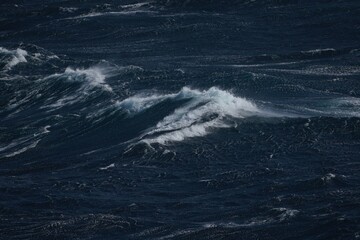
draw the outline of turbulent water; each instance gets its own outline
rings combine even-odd
[[[145,2],[133,0],[52,0],[44,1],[6,0],[0,2],[0,239],[317,239],[360,239],[360,4],[358,0],[297,1],[241,0],[164,0]]]

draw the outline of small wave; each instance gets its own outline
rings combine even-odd
[[[106,170],[110,168],[114,168],[115,166],[115,164],[113,163],[109,165],[104,167],[101,167],[98,169],[102,170]]]
[[[8,70],[9,70],[13,67],[22,62],[27,62],[26,56],[28,55],[28,52],[20,48],[18,48],[15,50],[9,50],[5,48],[1,47],[0,48],[0,54],[3,54],[7,56],[10,56],[10,58],[7,62],[3,68],[3,69]]]
[[[226,128],[234,125],[230,118],[243,118],[253,116],[275,116],[275,114],[262,110],[256,106],[256,104],[244,98],[237,97],[227,91],[214,87],[204,91],[196,90],[185,87],[182,90],[175,94],[156,95],[148,96],[139,95],[128,98],[117,105],[132,114],[136,114],[157,104],[166,100],[176,101],[189,100],[180,107],[175,109],[174,112],[159,121],[156,126],[148,130],[142,137],[142,142],[150,144],[154,143],[165,144],[172,142],[182,141],[187,138],[203,136],[207,135],[211,129],[220,128]]]
[[[331,180],[336,178],[336,175],[332,173],[329,173],[325,175],[326,176],[321,177],[321,180],[326,183],[330,182]]]
[[[325,76],[350,76],[357,75],[360,73],[360,69],[359,67],[351,66],[314,66],[303,69],[280,69],[270,68],[266,69],[267,71],[278,72],[289,73],[287,74],[304,75]]]
[[[100,87],[107,91],[112,91],[112,88],[105,82],[106,74],[105,72],[109,70],[110,69],[100,67],[98,66],[94,66],[96,67],[91,67],[86,69],[78,68],[74,69],[70,67],[67,67],[64,72],[64,73],[50,75],[50,76],[45,79],[60,77],[65,77],[66,80],[71,81],[80,81],[86,84],[86,88]]]
[[[84,79],[88,82],[90,86],[102,87],[104,89],[108,91],[112,91],[112,89],[105,81],[106,75],[105,77],[104,69],[99,67],[94,67],[86,69],[73,69],[69,67],[65,70],[65,74],[69,76],[69,80],[79,80],[78,76],[82,76],[86,77]]]
[[[88,18],[106,16],[114,16],[129,15],[146,14],[150,14],[157,13],[156,11],[146,10],[123,10],[125,11],[103,12],[93,12],[74,17],[68,18],[66,19],[75,19]]]
[[[51,71],[51,69],[57,69],[59,65],[63,60],[59,57],[53,53],[33,44],[24,44],[22,43],[12,50],[0,47],[0,70],[2,69],[5,74],[10,74],[14,77],[19,75],[14,75],[12,70],[21,70],[22,74],[18,76],[33,77],[34,67],[42,71]],[[7,80],[4,75],[0,78]]]
[[[360,107],[360,100],[359,98],[351,97],[345,97],[337,99],[336,98],[335,106],[342,107],[346,107],[355,108]]]
[[[293,65],[298,64],[303,62],[305,61],[299,61],[295,62],[283,62],[273,63],[257,64],[242,64],[232,65],[228,65],[231,67],[244,68],[261,67],[278,66],[289,65]]]
[[[139,2],[141,3],[137,3],[131,4],[122,5],[120,6],[124,9],[138,9],[145,6],[147,7],[150,6],[151,2]]]
[[[128,98],[120,102],[117,102],[117,106],[123,109],[129,113],[131,115],[136,114],[149,108],[153,106],[166,99],[174,98],[173,97],[177,95],[175,94],[169,94],[165,95],[152,95],[148,96],[144,95],[139,95]]]
[[[272,224],[278,222],[282,222],[287,221],[292,218],[299,214],[300,211],[293,209],[284,208],[280,207],[281,208],[274,208],[268,211],[266,215],[265,216],[257,217],[250,219],[249,221],[242,225],[243,226],[248,226],[248,227],[261,225]]]
[[[36,141],[27,146],[13,152],[6,155],[4,156],[8,158],[11,157],[15,156],[19,154],[23,153],[32,148],[35,148],[40,141],[41,140],[36,140]]]
[[[318,102],[316,106],[313,106],[303,107],[302,111],[310,115],[316,116],[339,117],[360,117],[360,114],[358,110],[360,105],[360,99],[353,97],[343,97],[341,98],[326,99]]]
[[[15,139],[10,143],[4,146],[5,145],[0,145],[0,158],[9,158],[23,153],[29,150],[30,149],[37,147],[38,143],[42,140],[42,136],[45,134],[49,133],[49,131],[44,131],[50,126],[46,126],[45,129],[40,129],[40,131],[36,133],[30,134],[28,136],[24,136],[17,139]]]
[[[107,92],[111,94],[113,91],[110,85],[105,82],[106,77],[110,74],[111,76],[112,69],[110,68],[98,66],[95,66],[85,69],[80,68],[74,69],[68,66],[63,73],[59,73],[53,74],[49,76],[44,79],[45,83],[55,80],[59,80],[67,82],[76,82],[82,84],[75,91],[65,90],[59,98],[54,102],[54,97],[47,99],[47,103],[41,108],[50,108],[53,110],[66,106],[86,101],[90,96],[94,96],[95,93],[99,94],[103,91]],[[99,92],[95,90],[94,92],[95,88],[103,90]]]
[[[306,51],[302,51],[301,53],[306,54],[317,54],[328,53],[332,53],[336,52],[336,50],[332,48],[327,48],[323,49],[315,49]]]
[[[68,13],[72,13],[78,10],[78,8],[74,7],[60,7],[60,9],[59,7],[60,11]]]

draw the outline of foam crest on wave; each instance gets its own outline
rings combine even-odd
[[[112,89],[105,81],[106,76],[104,72],[104,69],[99,67],[93,67],[86,69],[73,69],[69,67],[65,70],[65,74],[67,74],[68,75],[70,80],[75,80],[79,79],[78,76],[83,76],[85,80],[89,83],[90,86],[102,87],[104,89],[108,91],[112,91]]]
[[[74,69],[68,66],[64,72],[65,73],[51,75],[50,78],[53,77],[64,77],[69,81],[80,81],[84,83],[87,87],[100,87],[107,91],[112,91],[112,88],[105,82],[106,74],[107,69],[96,66],[85,69],[78,68]]]
[[[22,62],[27,62],[26,57],[27,55],[28,57],[28,52],[20,48],[18,48],[15,50],[9,50],[5,48],[1,47],[0,48],[0,53],[6,55],[11,56],[10,60],[8,61],[4,67],[5,70],[9,70],[16,65]]]
[[[107,84],[105,80],[108,76],[112,74],[113,69],[109,67],[94,66],[86,69],[67,67],[63,73],[59,73],[53,74],[43,79],[45,82],[51,84],[53,80],[60,80],[66,82],[76,82],[81,84],[75,92],[74,89],[68,89],[62,92],[60,97],[55,102],[53,97],[47,100],[51,101],[46,103],[45,108],[49,108],[56,109],[65,106],[87,101],[91,97],[95,97],[100,95],[103,91],[111,93],[114,92],[110,85]]]
[[[169,94],[165,95],[149,95],[151,96],[143,95],[138,95],[131,97],[128,98],[120,102],[117,102],[116,105],[121,108],[127,111],[130,115],[136,114],[149,108],[157,104],[166,99],[172,98],[176,95],[174,94]]]
[[[265,116],[270,114],[262,110],[254,103],[244,98],[237,97],[228,91],[222,90],[216,87],[201,91],[185,87],[176,94],[156,95],[149,96],[137,95],[127,99],[117,104],[132,114],[136,114],[161,102],[167,100],[175,101],[188,99],[188,101],[175,109],[172,113],[161,120],[152,128],[148,129],[141,138],[142,142],[153,143],[166,144],[170,142],[175,142],[182,141],[187,138],[205,136],[213,129],[231,127],[233,123],[230,118],[243,118],[253,116]]]

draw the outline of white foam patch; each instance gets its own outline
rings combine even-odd
[[[315,54],[324,53],[331,52],[335,52],[336,50],[332,48],[327,48],[323,49],[315,49],[306,51],[302,51],[302,53],[309,54]]]
[[[57,99],[56,102],[48,103],[41,108],[51,108],[54,110],[62,107],[67,105],[71,105],[81,101],[85,101],[87,97],[93,92],[94,88],[99,88],[105,91],[109,92],[113,91],[111,87],[105,82],[106,76],[111,75],[114,70],[113,68],[107,67],[94,66],[86,69],[79,68],[75,69],[68,67],[63,73],[59,73],[53,74],[41,80],[44,81],[50,81],[55,78],[56,79],[60,79],[65,81],[76,82],[81,82],[81,87],[76,91],[68,92],[62,95],[61,98]],[[54,101],[51,98],[50,101]]]
[[[360,100],[359,98],[351,97],[343,97],[345,98],[340,98],[336,99],[337,104],[335,105],[341,106],[356,107],[360,107]]]
[[[70,13],[72,13],[78,10],[78,8],[74,7],[60,7],[60,9],[59,7],[60,11]]]
[[[131,9],[127,10],[114,12],[93,12],[74,17],[68,18],[66,19],[75,19],[92,18],[96,17],[113,16],[129,16],[141,14],[153,14],[157,13],[156,11],[146,10],[132,10]]]
[[[9,50],[5,48],[1,47],[0,48],[0,53],[4,53],[3,54],[12,56],[11,60],[4,66],[4,69],[9,70],[13,67],[22,62],[27,62],[26,57],[29,54],[25,50],[18,48],[15,50]]]
[[[106,90],[108,91],[112,91],[112,89],[107,83],[106,85],[105,79],[106,77],[104,72],[104,68],[97,67],[93,67],[86,69],[73,69],[69,67],[65,70],[64,74],[67,75],[68,79],[72,81],[78,81],[81,79],[85,79],[90,86],[101,87]]]
[[[102,170],[106,170],[110,168],[114,168],[115,166],[115,164],[113,163],[109,165],[104,167],[101,167],[98,169]]]
[[[326,108],[322,110],[327,113],[327,115],[333,116],[348,117],[360,117],[359,106],[360,108],[360,100],[359,98],[351,97],[345,97],[341,98],[333,99],[329,101],[328,102]]]
[[[330,66],[314,65],[310,66],[312,67],[307,67],[303,69],[280,69],[270,68],[266,69],[267,71],[276,72],[282,72],[290,74],[301,75],[307,75],[326,76],[335,76],[339,77],[344,76],[349,76],[358,75],[360,72],[360,68],[357,66]]]
[[[9,154],[5,155],[6,158],[7,156],[7,158],[15,156],[25,152],[30,149],[33,148],[35,148],[40,141],[40,140],[41,139],[37,140],[29,145],[20,149]]]
[[[360,108],[360,99],[353,97],[343,97],[339,98],[335,98],[320,100],[318,99],[316,103],[310,106],[305,106],[283,105],[289,110],[294,110],[299,113],[303,114],[303,116],[311,116],[315,117],[319,116],[332,117],[340,118],[345,117],[360,117],[359,106]]]
[[[125,110],[130,114],[135,114],[145,110],[155,105],[168,98],[172,98],[175,94],[170,94],[166,95],[149,95],[151,96],[143,95],[139,95],[128,98],[120,102],[117,102],[116,105],[117,106]]]
[[[244,98],[237,97],[227,91],[214,87],[204,91],[196,90],[185,87],[176,94],[156,95],[151,96],[137,95],[127,99],[117,104],[129,112],[135,114],[151,107],[165,100],[171,100],[175,101],[188,99],[189,100],[180,107],[174,110],[174,112],[164,118],[154,127],[146,131],[143,135],[141,141],[151,144],[153,143],[166,144],[172,142],[182,141],[188,138],[204,136],[208,134],[212,129],[229,127],[233,125],[231,118],[243,118],[256,115],[261,116],[271,116],[271,113],[260,109],[252,102]]]
[[[123,5],[120,7],[127,9],[137,9],[144,6],[149,6],[151,2],[141,2],[139,3],[131,4]]]
[[[141,140],[150,144],[157,143],[164,145],[171,142],[179,142],[184,140],[187,138],[199,137],[204,136],[208,134],[210,130],[210,128],[225,128],[230,126],[225,124],[224,124],[219,121],[211,121],[209,122],[200,124],[196,124],[181,128],[182,129],[172,131],[168,133],[165,133],[159,136],[154,138],[145,139]],[[150,133],[160,132],[162,128],[160,128]]]
[[[246,64],[238,65],[240,64],[234,65],[221,65],[224,66],[228,66],[238,68],[245,68],[262,67],[278,66],[287,65],[293,65],[301,63],[307,62],[309,61],[295,61],[291,62],[282,62],[274,63],[256,64]]]

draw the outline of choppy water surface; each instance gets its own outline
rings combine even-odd
[[[355,239],[360,238],[360,4],[357,0],[341,1],[205,1],[110,1],[5,1],[0,6],[0,239]]]

